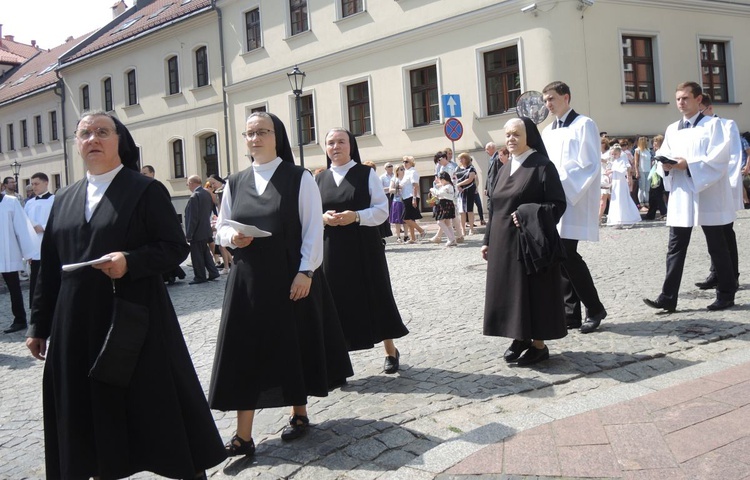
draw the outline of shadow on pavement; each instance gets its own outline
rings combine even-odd
[[[230,458],[221,470],[224,475],[246,477],[245,470],[255,467],[265,467],[263,471],[271,467],[271,473],[287,479],[303,467],[311,478],[315,478],[314,469],[333,471],[365,470],[382,472],[396,470],[414,460],[415,458],[442,443],[441,439],[430,437],[389,422],[362,418],[342,418],[311,425],[310,430],[306,436],[294,442],[283,442],[277,437],[258,443],[255,457]]]
[[[2,353],[0,353],[0,367],[8,367],[11,369],[23,369],[28,368],[34,365],[37,360],[32,357],[26,350],[26,354],[22,354],[21,356],[10,355]]]

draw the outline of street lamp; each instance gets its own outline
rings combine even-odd
[[[20,163],[17,162],[17,160],[14,160],[12,164],[10,166],[13,174],[15,178],[16,188],[16,195],[18,192],[18,178],[20,171],[20,167],[21,167]]]
[[[292,71],[287,74],[292,90],[292,91],[296,98],[296,110],[298,133],[298,140],[300,160],[300,164],[304,169],[304,158],[302,132],[301,105],[301,98],[303,85],[306,74],[300,70],[296,64]]]

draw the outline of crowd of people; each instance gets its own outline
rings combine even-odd
[[[413,157],[406,156],[398,167],[388,162],[381,177],[373,164],[361,160],[355,135],[343,128],[332,128],[325,136],[327,167],[314,174],[295,164],[284,124],[272,113],[256,112],[248,117],[242,133],[252,164],[227,179],[188,177],[190,193],[182,230],[165,186],[153,179],[153,167],[138,168],[138,150],[126,126],[107,112],[89,112],[79,120],[74,139],[87,168],[86,177],[51,196],[46,175],[34,174],[31,184],[34,194],[23,211],[12,186],[0,195],[0,210],[14,221],[0,232],[0,241],[15,245],[11,256],[0,257],[0,266],[11,292],[14,320],[9,333],[27,328],[17,275],[25,260],[31,260],[31,316],[25,341],[33,356],[44,361],[43,396],[47,476],[119,478],[144,470],[175,478],[205,478],[205,470],[229,456],[254,455],[253,422],[257,408],[290,407],[290,415],[280,439],[293,442],[309,431],[308,396],[325,396],[354,374],[348,352],[383,345],[385,375],[399,372],[400,354],[395,342],[408,334],[392,291],[383,238],[392,233],[397,244],[422,242],[420,184]],[[693,81],[678,85],[675,99],[682,118],[668,127],[664,136],[638,138],[632,151],[628,139],[608,140],[591,119],[572,110],[570,86],[553,81],[541,93],[553,120],[542,132],[530,118],[519,117],[505,123],[505,145],[486,144],[489,168],[482,187],[470,153],[437,152],[430,201],[439,232],[428,241],[453,247],[475,232],[474,208],[486,194],[486,226],[479,253],[488,262],[483,334],[510,339],[503,360],[527,367],[550,357],[549,342],[566,336],[570,329],[593,333],[607,316],[587,264],[577,250],[580,241],[598,241],[603,214],[615,228],[665,214],[670,231],[664,285],[658,298],[643,300],[650,307],[674,313],[692,226],[702,226],[712,261],[708,278],[697,286],[717,289],[710,311],[733,307],[739,276],[737,246],[732,225],[737,211],[748,204],[743,182],[750,148],[733,121],[714,117],[709,97]],[[172,282],[189,253],[198,285],[228,274],[208,397],[203,394],[165,285]],[[236,432],[226,443],[221,441],[209,409],[236,412]]]

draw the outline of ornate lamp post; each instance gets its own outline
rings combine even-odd
[[[15,178],[16,188],[16,195],[18,192],[18,178],[20,171],[20,166],[21,168],[20,162],[19,164],[17,160],[14,160],[12,164],[10,166],[13,174]]]
[[[296,108],[298,141],[300,161],[300,165],[304,168],[304,157],[303,146],[301,113],[300,115],[301,107],[301,98],[304,80],[306,75],[304,72],[300,71],[297,65],[295,65],[292,71],[287,74],[292,90],[292,91],[296,98]]]

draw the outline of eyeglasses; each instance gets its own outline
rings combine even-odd
[[[259,138],[263,138],[270,133],[276,133],[272,130],[264,129],[260,129],[256,131],[250,131],[242,132],[241,135],[247,139]]]
[[[108,128],[97,128],[92,130],[86,129],[75,130],[75,135],[78,140],[84,141],[90,139],[92,135],[99,139],[107,139],[114,132]]]

